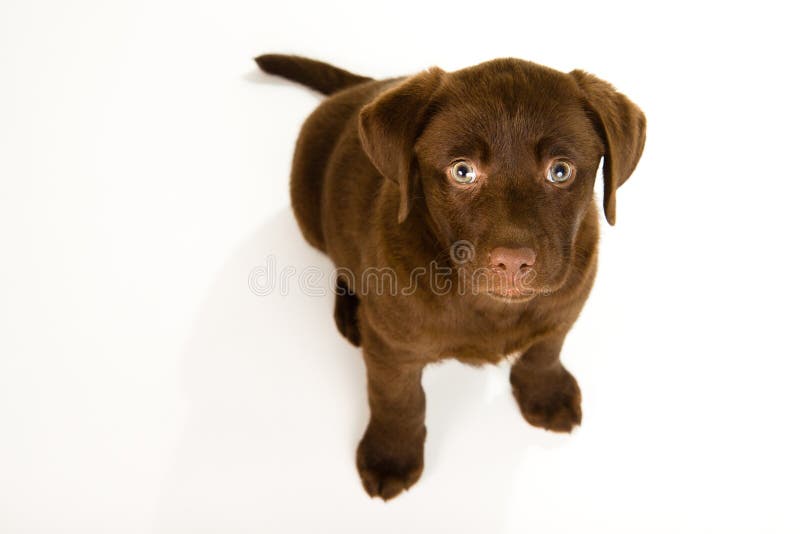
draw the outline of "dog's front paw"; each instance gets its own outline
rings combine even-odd
[[[422,439],[417,438],[408,442],[387,444],[384,440],[373,438],[368,430],[359,445],[357,452],[357,467],[365,490],[372,497],[379,497],[385,500],[389,500],[412,486],[420,478],[424,465],[424,429]]]
[[[581,423],[582,416],[581,407],[581,393],[577,382],[569,372],[562,368],[558,372],[546,377],[538,376],[534,379],[528,379],[512,376],[512,389],[523,416],[531,425],[555,432],[571,432],[573,428]]]

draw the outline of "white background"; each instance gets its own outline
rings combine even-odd
[[[287,532],[578,532],[799,532],[798,306],[798,108],[796,16],[769,3],[651,3],[479,2],[324,2],[54,2],[2,0],[0,12],[0,533]],[[642,107],[649,119],[648,142],[638,170],[618,194],[618,226],[604,229],[600,271],[592,297],[564,347],[563,359],[579,380],[584,394],[584,426],[567,437],[526,426],[510,395],[506,368],[473,369],[450,363],[426,371],[429,434],[425,473],[416,487],[388,504],[365,496],[354,466],[354,450],[367,419],[364,372],[359,353],[336,333],[330,296],[306,296],[290,283],[288,295],[255,296],[248,288],[248,274],[273,256],[279,267],[332,266],[302,241],[288,206],[288,177],[295,134],[321,97],[256,72],[250,57],[265,52],[300,53],[376,77],[411,73],[435,64],[451,70],[503,55],[529,59],[563,70],[584,68],[612,82]]]

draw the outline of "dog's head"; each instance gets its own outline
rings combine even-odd
[[[359,127],[362,145],[378,171],[398,185],[400,224],[418,209],[441,244],[461,243],[468,247],[473,271],[484,271],[489,277],[470,277],[475,287],[503,300],[526,300],[538,293],[555,291],[564,283],[575,251],[576,235],[592,203],[593,186],[599,162],[603,157],[604,209],[609,224],[615,223],[615,192],[633,172],[644,148],[646,121],[640,109],[608,83],[582,71],[563,73],[522,60],[500,59],[451,73],[434,68],[412,77],[384,92],[361,111]]]

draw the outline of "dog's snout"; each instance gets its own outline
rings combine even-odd
[[[489,259],[490,267],[494,270],[510,276],[514,276],[518,273],[524,273],[532,269],[536,259],[536,254],[531,248],[515,248],[497,247],[492,250],[489,255]]]

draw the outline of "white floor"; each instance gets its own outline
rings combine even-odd
[[[586,4],[523,12],[498,4],[371,6],[370,12],[354,3],[282,6],[266,3],[3,2],[0,11],[0,533],[291,532],[624,533],[797,532],[800,467],[797,308],[796,206],[800,180],[795,162],[798,84],[787,53],[798,45],[789,16],[765,5],[753,13],[726,6],[726,26],[705,26],[717,10],[693,4],[660,12]],[[320,99],[311,92],[255,73],[249,57],[266,51],[300,52],[375,76],[397,75],[437,64],[453,69],[504,54],[524,57],[564,70],[580,66],[609,79],[640,104],[649,117],[648,145],[639,169],[618,195],[618,225],[604,230],[601,268],[594,293],[563,351],[584,392],[584,425],[568,437],[527,427],[510,396],[506,368],[473,369],[450,363],[426,371],[429,429],[425,473],[416,487],[389,503],[369,499],[360,487],[353,452],[367,419],[364,372],[359,353],[337,334],[332,318],[332,295],[300,292],[298,275],[306,266],[333,267],[302,241],[288,206],[288,171],[299,125]],[[297,273],[267,295],[252,290],[254,275],[270,268]]]

